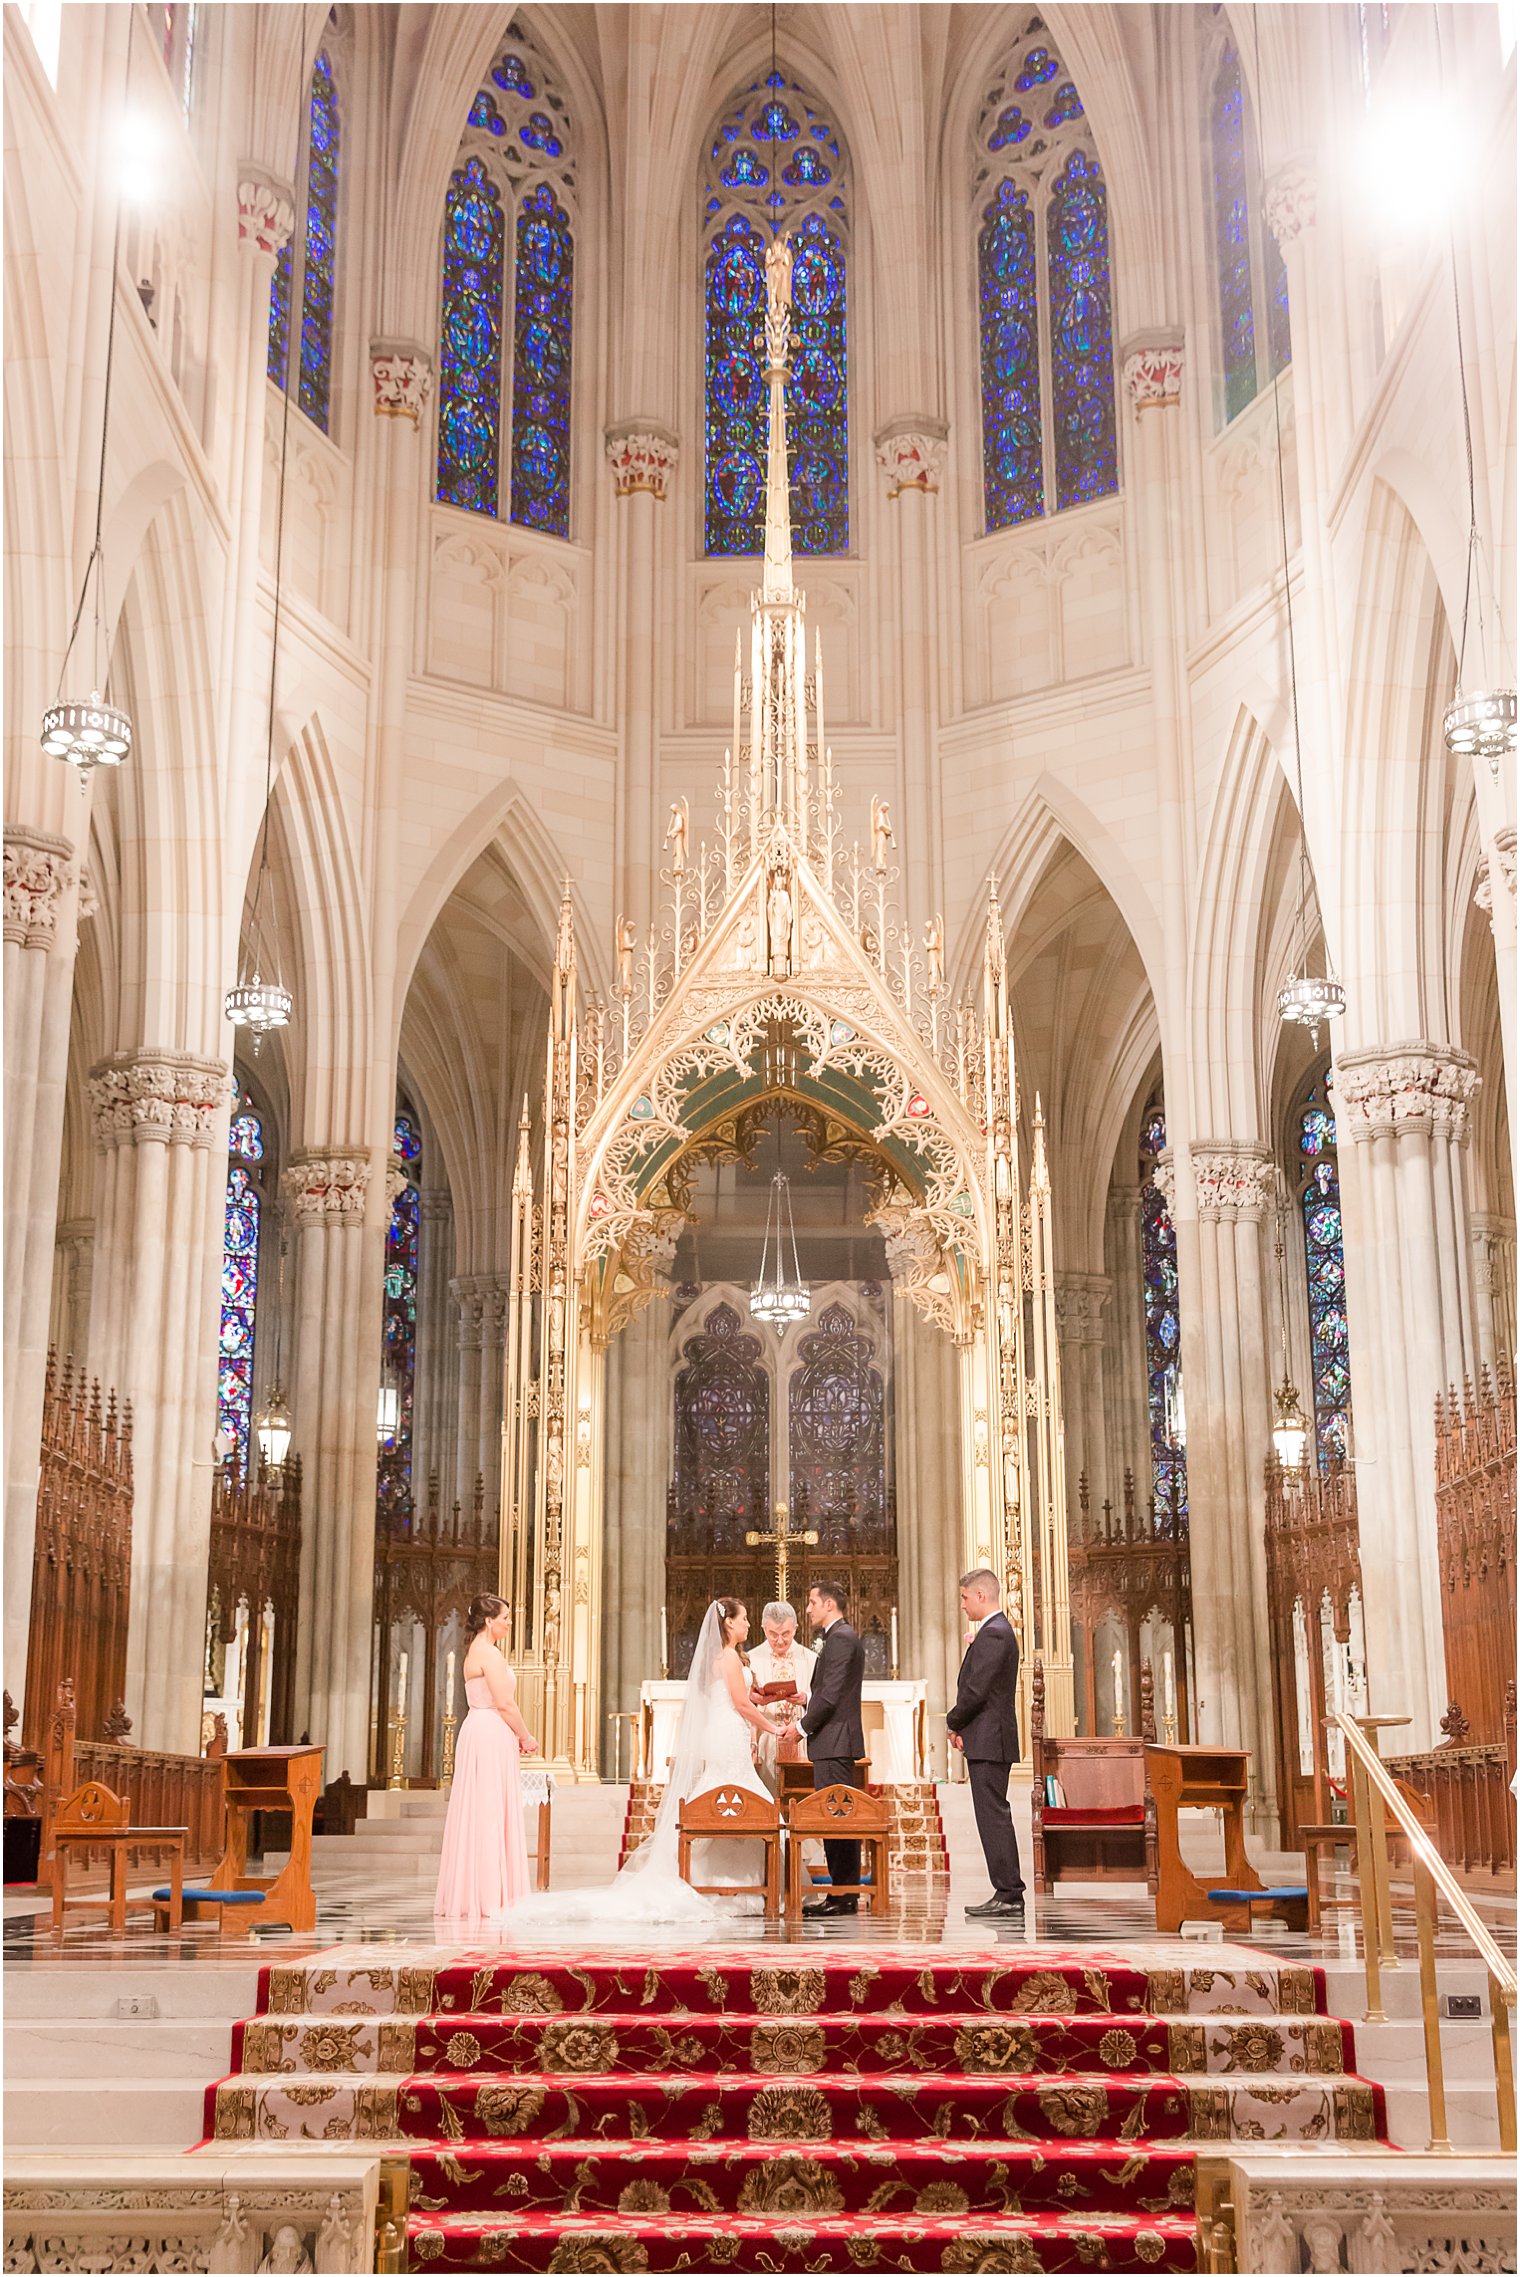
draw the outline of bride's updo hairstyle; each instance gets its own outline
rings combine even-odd
[[[731,1596],[724,1596],[716,1601],[720,1619],[720,1628],[724,1646],[732,1644],[739,1656],[741,1663],[748,1666],[747,1655],[743,1644],[729,1635],[729,1624],[744,1608],[743,1601]]]
[[[509,1609],[505,1601],[495,1594],[483,1593],[475,1597],[469,1604],[466,1617],[467,1635],[472,1639],[483,1632],[488,1623],[506,1614]]]

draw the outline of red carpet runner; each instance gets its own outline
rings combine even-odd
[[[1380,2091],[1354,2076],[1350,2026],[1324,2017],[1320,1973],[1229,1948],[1206,1963],[1179,1960],[1176,1947],[1131,1953],[1013,1946],[981,1955],[905,1948],[760,1945],[685,1953],[410,1953],[355,1947],[261,1975],[261,2015],[238,2028],[235,2075],[208,2093],[208,2132],[220,2139],[395,2141],[412,2159],[409,2248],[413,2268],[569,2272],[840,2272],[1190,2271],[1195,2268],[1194,2153],[1199,2141],[1372,2139],[1383,2131]]]

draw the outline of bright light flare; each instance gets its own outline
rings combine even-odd
[[[1472,145],[1449,110],[1427,94],[1417,102],[1390,90],[1375,101],[1353,157],[1353,176],[1375,222],[1391,234],[1403,237],[1425,233],[1445,221],[1451,208],[1469,183]]]
[[[130,112],[122,120],[116,139],[116,171],[119,194],[125,203],[138,204],[145,203],[161,183],[161,139],[155,126],[142,113]]]

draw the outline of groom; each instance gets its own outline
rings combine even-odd
[[[861,1699],[865,1660],[864,1643],[845,1618],[846,1584],[827,1580],[811,1587],[806,1601],[809,1618],[822,1637],[801,1728],[808,1741],[815,1790],[836,1784],[859,1786],[858,1760],[864,1753]],[[832,1888],[828,1897],[803,1909],[808,1917],[856,1915],[858,1896],[833,1894],[843,1885],[859,1884],[861,1850],[858,1841],[827,1840],[824,1849]]]

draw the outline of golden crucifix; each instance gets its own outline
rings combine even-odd
[[[777,1602],[788,1602],[788,1578],[789,1550],[792,1545],[815,1546],[820,1538],[815,1528],[792,1534],[789,1528],[787,1503],[778,1500],[774,1505],[775,1519],[774,1530],[769,1532],[751,1530],[746,1533],[746,1545],[750,1547],[774,1546],[776,1552]]]

